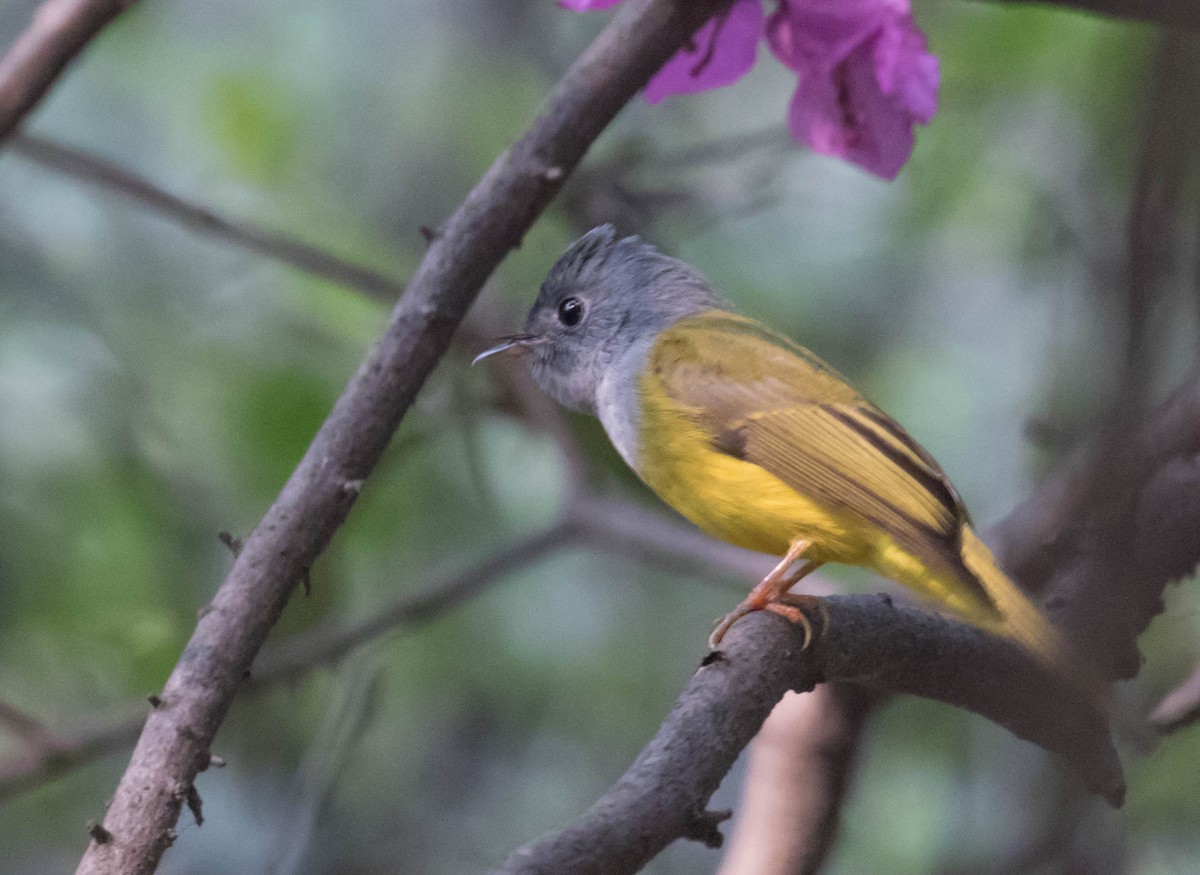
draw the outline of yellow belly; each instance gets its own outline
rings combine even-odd
[[[748,549],[782,556],[798,537],[814,542],[806,557],[818,561],[869,565],[878,545],[865,538],[857,522],[821,507],[757,465],[715,450],[707,434],[680,412],[664,404],[643,403],[637,465],[638,474],[667,503],[710,535]]]

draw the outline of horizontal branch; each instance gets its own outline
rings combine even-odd
[[[731,628],[720,651],[701,666],[656,735],[622,777],[577,822],[560,833],[517,850],[494,874],[521,875],[617,875],[636,872],[665,846],[678,838],[694,838],[718,847],[722,839],[715,828],[722,815],[705,811],[709,799],[743,748],[756,733],[777,701],[789,690],[806,691],[823,682],[843,680],[881,689],[902,691],[943,702],[978,713],[1067,760],[1089,788],[1117,806],[1123,801],[1124,786],[1119,763],[1107,731],[1106,719],[1089,698],[1048,673],[1015,645],[954,621],[877,596],[827,598],[829,622],[809,649],[803,649],[803,630],[767,612],[750,615]]]
[[[32,21],[0,60],[0,143],[4,142],[48,91],[55,80],[94,37],[123,11],[133,5],[137,0],[47,0],[36,10]]]
[[[1200,5],[1192,0],[990,0],[1001,4],[1039,5],[1066,8],[1114,18],[1196,30],[1200,30]]]

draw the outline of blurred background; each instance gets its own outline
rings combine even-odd
[[[485,289],[469,332],[431,378],[350,518],[272,633],[277,671],[239,697],[214,746],[227,765],[199,777],[205,824],[184,813],[163,873],[475,873],[586,809],[646,744],[703,655],[710,624],[737,602],[753,577],[730,563],[679,562],[691,545],[613,552],[541,534],[553,524],[575,478],[684,532],[626,470],[594,421],[548,413],[494,367],[467,368],[482,336],[516,329],[550,263],[573,237],[605,220],[700,267],[742,310],[787,332],[855,380],[939,458],[985,533],[1096,423],[1121,380],[1133,208],[1153,109],[1196,94],[1196,60],[1163,82],[1161,34],[1153,28],[1038,7],[927,0],[914,11],[942,65],[941,110],[894,184],[789,144],[783,125],[792,77],[762,49],[756,70],[732,88],[653,106],[635,100],[596,146],[575,180]],[[135,729],[232,559],[217,533],[247,534],[268,506],[387,316],[386,283],[339,283],[202,233],[87,177],[89,166],[52,145],[79,147],[228,218],[303,242],[402,284],[424,252],[423,228],[436,228],[500,151],[523,131],[554,81],[608,17],[567,13],[548,0],[360,0],[145,0],[102,34],[0,156],[0,694],[0,726],[0,871],[20,875],[73,868],[125,765]],[[1131,790],[1119,813],[1089,799],[1036,749],[975,716],[912,698],[892,698],[869,722],[830,872],[1195,872],[1200,863],[1199,731],[1157,739],[1144,715],[1192,670],[1200,647],[1196,588],[1170,587],[1167,610],[1142,638],[1145,668],[1119,691],[1116,724]],[[1162,397],[1191,363],[1197,350],[1197,197],[1191,139],[1167,137],[1174,203],[1154,228],[1156,303],[1146,321],[1149,396]],[[324,661],[330,630],[347,629],[471,568],[484,568],[476,592]],[[646,868],[657,875],[716,871],[721,853],[680,842]],[[0,47],[29,23],[35,0],[0,3]],[[891,587],[862,573],[832,568],[828,576],[850,592]],[[737,767],[713,803],[736,808],[744,767]]]

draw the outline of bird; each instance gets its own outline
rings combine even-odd
[[[1056,629],[1002,569],[974,529],[961,497],[937,462],[896,422],[817,355],[759,321],[740,315],[698,270],[634,236],[619,237],[612,225],[602,225],[576,239],[551,268],[528,315],[523,333],[503,337],[475,358],[476,363],[499,353],[521,352],[537,385],[563,406],[597,416],[619,455],[662,500],[711,536],[741,547],[781,557],[778,563],[714,629],[708,643],[715,650],[736,620],[759,609],[777,613],[804,627],[806,648],[814,635],[808,613],[827,614],[817,598],[788,592],[804,576],[829,562],[863,566],[896,581],[978,628],[1011,639],[1059,675],[1075,671],[1075,659]]]

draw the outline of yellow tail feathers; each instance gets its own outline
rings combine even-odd
[[[1074,682],[1086,682],[1082,667],[1077,657],[1041,612],[1005,573],[999,568],[991,551],[975,534],[970,526],[964,525],[961,532],[962,558],[966,568],[982,586],[1000,615],[993,630],[1016,641],[1052,671]]]

